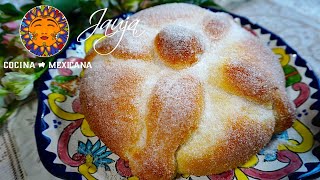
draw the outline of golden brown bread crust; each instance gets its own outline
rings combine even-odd
[[[295,109],[293,103],[289,100],[284,91],[277,91],[274,100],[273,106],[275,118],[276,122],[274,132],[275,134],[283,131],[291,127],[293,123],[293,121],[295,117]]]
[[[106,99],[99,97],[95,94],[84,91],[80,91],[80,96],[82,108],[82,111],[88,121],[91,128],[100,139],[114,152],[120,156],[126,158],[126,152],[130,150],[131,146],[137,142],[142,128],[139,121],[141,117],[137,109],[133,103],[133,100],[138,97],[140,92],[137,88],[142,79],[137,72],[126,66],[111,66],[100,67],[100,71],[93,72],[92,76],[98,75],[100,73],[109,73],[110,76],[106,78],[115,78],[109,81],[115,82],[108,87],[103,83],[107,80],[105,79],[95,78],[88,81],[83,81],[82,87],[85,86],[91,86],[90,82],[95,81],[96,86],[93,88],[97,88],[102,93],[108,93],[113,95]]]
[[[198,38],[194,32],[190,30],[180,26],[172,25],[161,30],[155,38],[155,47],[160,57],[164,62],[167,66],[178,69],[189,67],[198,61],[197,55],[203,53],[203,48]]]
[[[204,18],[203,27],[206,33],[208,34],[211,39],[215,40],[219,40],[223,38],[227,33],[229,28],[230,28],[230,22],[228,21],[223,20],[224,18],[220,19],[219,15],[214,16],[211,14]]]
[[[229,169],[234,168],[244,163],[260,149],[271,138],[275,124],[273,115],[271,110],[267,110],[264,106],[255,104],[244,99],[239,99],[239,97],[220,90],[207,89],[211,91],[210,98],[211,103],[207,104],[208,108],[206,114],[213,111],[215,116],[204,117],[198,128],[190,139],[183,145],[182,145],[177,153],[178,172],[184,174],[188,174],[203,175],[219,173]],[[212,125],[208,123],[213,122]]]
[[[247,98],[260,104],[264,104],[272,107],[276,119],[275,134],[291,127],[294,117],[295,119],[295,112],[294,107],[286,95],[284,84],[285,81],[282,69],[279,63],[275,63],[272,52],[261,44],[255,39],[251,38],[234,46],[233,45],[234,50],[238,57],[238,59],[226,60],[222,66],[219,73],[221,72],[222,78],[217,81],[214,81],[218,86],[231,93]],[[258,55],[251,52],[259,50]],[[228,56],[232,58],[232,55]]]
[[[154,88],[148,104],[148,112],[145,120],[147,130],[146,135],[145,146],[136,153],[130,158],[133,172],[143,179],[172,179],[176,172],[175,152],[176,152],[179,146],[185,142],[197,127],[201,115],[203,104],[202,94],[203,92],[202,87],[199,81],[191,76],[173,77],[176,75],[172,74],[172,75],[164,77],[158,82]],[[177,78],[172,82],[171,78]]]
[[[223,13],[213,13],[195,6],[186,4],[167,4],[144,10],[134,15],[130,19],[140,19],[142,29],[146,30],[143,38],[134,38],[131,34],[126,34],[123,40],[114,52],[107,56],[102,56],[92,50],[86,55],[86,61],[92,61],[93,68],[86,70],[80,86],[80,98],[83,112],[91,128],[100,139],[114,152],[124,159],[128,161],[133,174],[142,179],[172,179],[178,173],[200,175],[206,175],[222,172],[238,166],[245,162],[269,141],[273,133],[282,131],[290,127],[294,118],[294,108],[286,94],[284,84],[285,80],[280,64],[269,48],[261,44],[258,39],[235,24],[230,16]],[[107,53],[114,48],[117,36],[106,39],[96,47],[99,53]]]
[[[236,120],[226,120],[225,129],[227,136],[218,140],[216,144],[210,147],[208,151],[199,157],[189,156],[185,154],[179,154],[177,157],[177,161],[179,161],[178,167],[179,173],[184,174],[189,174],[201,176],[211,174],[218,174],[223,172],[227,169],[232,169],[246,162],[264,146],[260,141],[265,142],[269,141],[273,132],[274,124],[269,124],[273,122],[271,121],[264,123],[260,123],[250,119],[251,118],[245,117],[228,117],[231,118],[236,118]],[[256,142],[255,139],[261,140]]]
[[[222,73],[225,79],[224,82],[226,83],[221,83],[221,85],[225,90],[235,94],[266,105],[272,106],[276,120],[275,133],[283,131],[289,128],[292,124],[295,117],[295,113],[294,108],[287,97],[285,91],[278,86],[274,86],[269,80],[270,76],[266,76],[265,74],[261,73],[258,74],[251,72],[253,66],[249,65],[230,64],[225,66]]]

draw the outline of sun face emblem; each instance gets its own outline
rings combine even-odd
[[[27,49],[33,54],[40,57],[45,57],[52,56],[56,54],[62,50],[66,43],[68,39],[69,32],[69,28],[67,20],[61,11],[51,6],[43,5],[32,8],[27,12],[22,20],[20,27],[20,35],[22,42]]]

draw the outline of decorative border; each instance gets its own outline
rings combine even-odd
[[[57,156],[54,153],[46,151],[46,149],[52,141],[41,133],[47,129],[48,129],[48,124],[43,120],[44,116],[50,112],[48,107],[44,102],[48,98],[42,91],[49,89],[44,82],[52,78],[48,71],[41,77],[42,78],[35,83],[38,88],[38,94],[39,100],[38,109],[35,127],[35,133],[38,151],[41,160],[46,169],[52,174],[57,177],[65,179],[82,179],[82,177],[79,173],[73,172],[65,172],[66,166],[61,164],[54,164],[53,162]],[[312,81],[309,86],[317,90],[314,94],[310,95],[312,99],[317,100],[311,105],[310,109],[314,110],[318,110],[318,114],[312,119],[312,124],[320,128],[320,91],[319,82],[317,78],[305,60],[300,57],[297,53],[278,36],[262,27],[257,24],[251,23],[247,18],[233,14],[233,13],[226,12],[233,16],[234,18],[238,18],[241,20],[241,24],[250,24],[253,29],[261,29],[261,34],[270,34],[270,40],[277,40],[277,46],[286,46],[286,54],[296,54],[297,56],[295,61],[295,65],[301,67],[306,68],[305,76],[312,79]],[[320,170],[316,170],[320,168],[320,162],[315,163],[306,163],[305,165],[308,170],[308,173],[302,172],[296,172],[289,175],[289,179],[316,178],[320,176]],[[320,145],[319,147],[314,148],[312,153],[320,160]],[[65,58],[67,48],[56,58]],[[320,143],[320,130],[314,137]],[[131,14],[124,14],[119,17],[124,18]],[[221,11],[213,9],[208,9],[214,12],[221,12]],[[80,44],[74,40],[70,44]]]
[[[47,123],[43,119],[50,111],[48,107],[48,106],[43,102],[49,98],[43,93],[43,91],[48,89],[48,87],[44,82],[48,80],[53,79],[52,78],[49,73],[49,71],[47,71],[47,72],[43,74],[41,78],[37,81],[35,86],[38,87],[38,109],[36,118],[35,129],[34,127],[37,146],[38,151],[40,159],[46,169],[53,175],[62,179],[82,179],[82,175],[78,173],[74,172],[65,172],[66,166],[61,164],[54,164],[53,162],[57,156],[53,153],[48,151],[46,151],[46,149],[49,145],[51,141],[48,137],[45,136],[41,133],[44,131],[49,127]],[[66,51],[68,48],[64,50],[57,56],[57,59],[62,58],[66,58]],[[73,40],[70,44],[81,44],[74,40]]]

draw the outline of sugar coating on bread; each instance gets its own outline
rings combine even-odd
[[[191,66],[198,61],[198,55],[203,53],[204,48],[198,37],[196,33],[189,29],[182,26],[172,25],[164,28],[159,32],[155,39],[155,46],[158,54],[161,60],[170,67],[178,69],[186,68]]]
[[[231,16],[224,13],[214,13],[190,4],[177,3],[157,6],[139,12],[132,16],[129,20],[140,19],[138,30],[143,30],[144,34],[139,37],[135,37],[130,33],[126,33],[119,45],[110,55],[102,56],[91,50],[86,57],[86,61],[92,61],[92,69],[87,69],[81,81],[80,94],[82,110],[91,128],[102,141],[114,152],[124,159],[128,161],[133,174],[142,179],[171,179],[179,174],[208,175],[223,172],[236,167],[244,163],[270,140],[273,133],[282,131],[290,127],[294,118],[294,107],[286,95],[284,84],[285,80],[279,61],[265,45],[261,44],[259,40],[234,22]],[[113,36],[98,44],[97,51],[107,53],[116,46],[118,36]]]

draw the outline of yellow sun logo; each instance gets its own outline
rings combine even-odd
[[[62,50],[66,43],[68,39],[69,33],[69,28],[67,20],[61,11],[51,6],[43,5],[32,8],[27,12],[22,20],[20,27],[20,34],[21,40],[26,49],[33,54],[40,57],[45,57],[52,56],[56,54]]]

